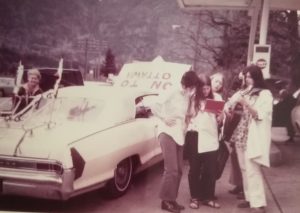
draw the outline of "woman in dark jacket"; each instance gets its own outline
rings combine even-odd
[[[17,108],[15,112],[19,112],[27,106],[33,100],[34,96],[35,96],[42,93],[43,92],[39,85],[40,84],[41,76],[41,75],[38,69],[32,69],[28,71],[28,81],[20,87],[16,97],[15,103]]]

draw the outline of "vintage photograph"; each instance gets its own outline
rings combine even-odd
[[[185,213],[298,213],[300,209],[299,199],[300,191],[300,0],[294,0],[109,0],[0,0],[0,212],[28,212],[161,213],[166,212]]]

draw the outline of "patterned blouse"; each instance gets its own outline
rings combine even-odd
[[[231,138],[230,141],[231,143],[235,143],[235,146],[238,148],[245,150],[247,145],[248,133],[249,126],[250,122],[251,115],[248,109],[244,108],[244,110],[241,116],[241,119],[233,133]]]
[[[241,119],[233,133],[231,138],[230,141],[231,143],[235,143],[236,148],[240,148],[241,149],[246,150],[247,144],[248,135],[249,125],[252,118],[253,118],[248,108],[247,107],[243,107],[243,111],[241,115]],[[254,104],[257,98],[257,96],[256,95],[252,96],[246,95],[244,97],[249,100],[250,103]]]

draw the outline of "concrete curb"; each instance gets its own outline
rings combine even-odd
[[[271,143],[270,156],[270,163],[271,167],[275,167],[280,166],[283,162],[283,156],[281,151],[274,142]]]

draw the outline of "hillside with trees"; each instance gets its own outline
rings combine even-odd
[[[159,52],[156,52],[160,25],[168,18],[171,23],[167,23],[162,30],[172,33],[172,24],[176,24],[176,19],[187,17],[179,9],[176,2],[172,0],[161,1],[159,0],[128,0],[124,1],[120,0],[50,0],[0,0],[0,43],[0,52],[2,60],[0,70],[3,72],[14,70],[20,59],[27,66],[56,66],[57,62],[60,57],[64,57],[65,65],[69,67],[85,66],[85,60],[92,63],[98,58],[103,61],[108,47],[115,53],[116,61],[119,68],[125,62],[136,60],[151,60],[159,54],[166,54],[162,57],[177,60],[164,51],[164,47],[170,46],[170,44],[166,44],[160,48]]]
[[[64,57],[64,66],[84,70],[94,69],[97,73],[105,69],[108,49],[110,51],[115,65],[109,65],[118,72],[123,64],[136,60],[145,61],[153,60],[158,54],[168,61],[192,64],[194,68],[202,72],[222,71],[231,74],[236,73],[246,64],[250,19],[246,11],[201,11],[190,15],[180,10],[175,0],[41,0],[0,0],[0,74],[14,74],[17,66],[20,61],[27,67],[38,66],[49,66],[56,67],[60,57]],[[277,11],[270,14],[268,43],[272,44],[271,72],[276,75],[295,76],[299,75],[299,61],[300,56],[298,14],[294,11]]]

